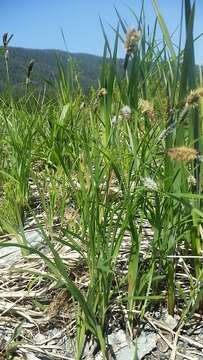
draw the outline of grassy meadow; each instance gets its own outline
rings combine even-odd
[[[146,23],[144,5],[139,15],[130,10],[136,29],[130,29],[120,13],[116,10],[118,25],[114,30],[115,38],[114,46],[110,47],[104,26],[101,22],[105,43],[98,87],[84,95],[72,57],[67,53],[67,67],[58,62],[58,77],[54,83],[45,83],[39,94],[34,91],[32,80],[33,60],[29,65],[25,77],[24,94],[17,100],[9,78],[9,47],[13,42],[5,32],[0,56],[4,58],[7,81],[7,91],[0,99],[0,127],[1,131],[0,148],[0,247],[4,248],[18,243],[24,258],[33,253],[42,258],[46,267],[46,278],[58,288],[67,289],[74,309],[77,333],[76,359],[81,359],[87,335],[95,338],[104,358],[108,359],[107,336],[117,319],[131,336],[135,336],[134,330],[146,313],[167,307],[169,315],[179,314],[181,326],[195,314],[203,312],[203,208],[202,182],[203,178],[203,95],[202,69],[195,64],[194,50],[197,39],[192,38],[195,18],[195,5],[188,0],[183,1],[178,44],[174,44],[173,38],[169,32],[155,0],[152,0],[157,20],[150,32]],[[25,235],[25,228],[33,218],[51,255],[46,255],[43,251],[29,244]],[[73,272],[60,254],[60,249],[69,248],[79,259]],[[124,57],[123,68],[118,67],[118,43],[122,43]],[[46,100],[46,90],[48,86],[52,87],[53,99]],[[43,274],[31,272],[30,279],[39,279]],[[163,32],[160,40],[157,35],[159,28]],[[85,273],[85,281],[77,279]],[[186,36],[183,41],[184,27]]]

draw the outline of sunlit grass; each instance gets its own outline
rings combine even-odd
[[[138,18],[132,11],[136,25],[136,30],[129,30],[121,15],[116,11],[119,25],[115,31],[115,45],[112,51],[101,21],[105,42],[99,87],[87,96],[83,96],[70,55],[65,70],[58,60],[59,77],[53,86],[57,97],[49,103],[43,98],[35,99],[30,86],[30,74],[25,86],[25,97],[17,101],[1,99],[0,120],[3,135],[0,142],[1,186],[0,224],[2,233],[15,233],[23,255],[30,251],[41,255],[48,268],[48,273],[70,293],[79,306],[76,315],[78,325],[76,358],[79,360],[84,348],[86,334],[91,333],[97,340],[103,355],[107,358],[106,336],[109,331],[112,305],[124,306],[127,312],[129,325],[132,329],[138,319],[135,310],[142,316],[145,312],[166,301],[169,313],[179,312],[184,320],[195,311],[199,311],[202,304],[202,282],[203,278],[202,259],[202,134],[203,103],[202,74],[197,75],[194,56],[193,28],[195,5],[191,6],[189,0],[184,0],[181,17],[182,21],[185,13],[187,35],[184,49],[176,50],[155,0],[152,1],[157,18],[154,27],[148,35],[143,6]],[[56,248],[59,243],[70,248],[78,253],[87,274],[88,284],[82,291],[76,286]],[[28,215],[34,217],[52,254],[51,260],[39,251],[29,246],[24,236],[24,225]],[[191,256],[190,263],[191,279],[184,285],[177,276],[178,259],[182,256]],[[117,50],[119,41],[123,42],[126,52],[125,64],[122,70],[118,67]],[[119,270],[122,248],[126,249],[125,273]],[[163,33],[163,44],[157,44],[156,35],[158,23]],[[150,241],[143,235],[147,221],[151,229]],[[38,211],[34,204],[33,185],[37,191]],[[44,217],[43,225],[37,218],[38,212],[42,212]],[[185,286],[194,299],[184,295]],[[55,238],[55,222],[60,236]],[[1,247],[12,246],[8,243],[0,242]],[[179,34],[181,45],[182,27]]]

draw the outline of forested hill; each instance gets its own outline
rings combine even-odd
[[[57,73],[57,57],[65,65],[67,58],[67,53],[59,50],[44,50],[28,49],[15,47],[11,47],[9,50],[9,65],[10,81],[13,87],[20,89],[25,83],[28,65],[31,59],[35,60],[33,71],[31,76],[33,84],[39,85],[44,79],[51,80]],[[86,89],[92,85],[97,87],[101,63],[101,57],[93,55],[80,53],[75,53],[71,55],[79,73],[82,86]],[[1,53],[0,62],[0,92],[4,89],[6,81],[6,71],[4,57]]]
[[[37,88],[41,88],[40,85],[44,83],[45,79],[53,81],[57,73],[57,59],[59,59],[62,64],[66,64],[67,58],[67,52],[59,50],[50,50],[30,49],[15,47],[9,47],[9,69],[10,83],[14,94],[24,92],[27,72],[29,62],[33,59],[35,60],[31,78],[33,86]],[[93,86],[97,87],[102,60],[99,56],[82,53],[72,53],[71,55],[77,70],[82,87],[86,90]],[[6,73],[5,60],[1,51],[0,53],[0,93],[4,90],[7,83],[6,78]],[[123,68],[123,60],[119,60],[118,63],[119,67]],[[199,67],[197,67],[197,76],[199,76]]]

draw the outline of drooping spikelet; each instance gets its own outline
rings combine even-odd
[[[140,99],[138,105],[140,110],[142,114],[147,116],[149,119],[153,120],[155,117],[155,113],[153,105],[147,100]]]
[[[126,53],[129,54],[133,53],[134,50],[136,45],[139,41],[141,36],[140,31],[138,31],[133,28],[131,29],[129,29],[126,35],[125,45]]]
[[[197,158],[198,154],[197,150],[193,148],[190,148],[185,146],[181,146],[181,147],[172,148],[168,150],[168,154],[172,160],[182,161],[184,162],[188,162],[193,160]]]

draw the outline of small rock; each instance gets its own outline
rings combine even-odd
[[[34,354],[30,353],[26,353],[26,360],[40,360],[40,358],[35,356]]]
[[[126,336],[123,330],[120,330],[116,332],[109,335],[108,338],[108,342],[111,346],[114,352],[117,352],[119,349],[124,347],[128,345],[127,341]]]
[[[167,353],[169,349],[169,347],[167,343],[160,337],[159,338],[157,341],[157,347],[159,351],[159,352],[163,353]],[[164,336],[168,339],[168,340],[169,342],[174,340],[170,337],[168,338],[168,334]]]
[[[42,334],[41,333],[37,333],[34,338],[34,342],[38,345],[40,345],[42,343],[46,341],[46,337]]]
[[[119,350],[116,354],[116,359],[119,360],[132,360],[137,355],[137,359],[139,360],[143,359],[145,355],[149,354],[153,350],[156,348],[157,336],[155,333],[149,334],[143,333],[137,338],[136,345],[132,344],[132,343],[126,346]]]
[[[21,258],[21,254],[20,249],[19,247],[12,247],[14,246],[10,247],[1,248],[0,264],[0,268],[8,267],[12,265],[16,262]]]
[[[156,319],[160,319],[161,315],[161,312],[160,311],[156,311],[154,314],[154,316]]]
[[[149,334],[146,335],[143,331],[142,333],[137,339],[136,345],[137,347],[138,358],[139,360],[143,359],[145,355],[149,354],[153,350],[156,348],[156,344],[158,339],[157,334],[153,333]]]
[[[20,246],[19,248],[18,245],[15,247],[13,246],[1,248],[0,246],[1,251],[0,262],[0,268],[10,267],[10,266],[14,265],[22,258]],[[24,234],[28,244],[34,247],[41,247],[43,243],[43,239],[42,235],[39,230],[25,230]],[[16,237],[13,237],[12,241],[10,242],[18,244]]]
[[[169,328],[173,330],[174,330],[177,325],[178,321],[178,318],[176,317],[172,317],[171,315],[167,314],[164,320],[165,324],[168,325]]]
[[[35,246],[43,242],[43,237],[40,231],[38,230],[26,230],[25,233],[25,237],[29,244],[33,246]]]
[[[127,346],[126,346],[118,351],[116,354],[116,359],[119,360],[131,360],[135,357],[135,353],[136,349],[135,346],[131,345]]]

